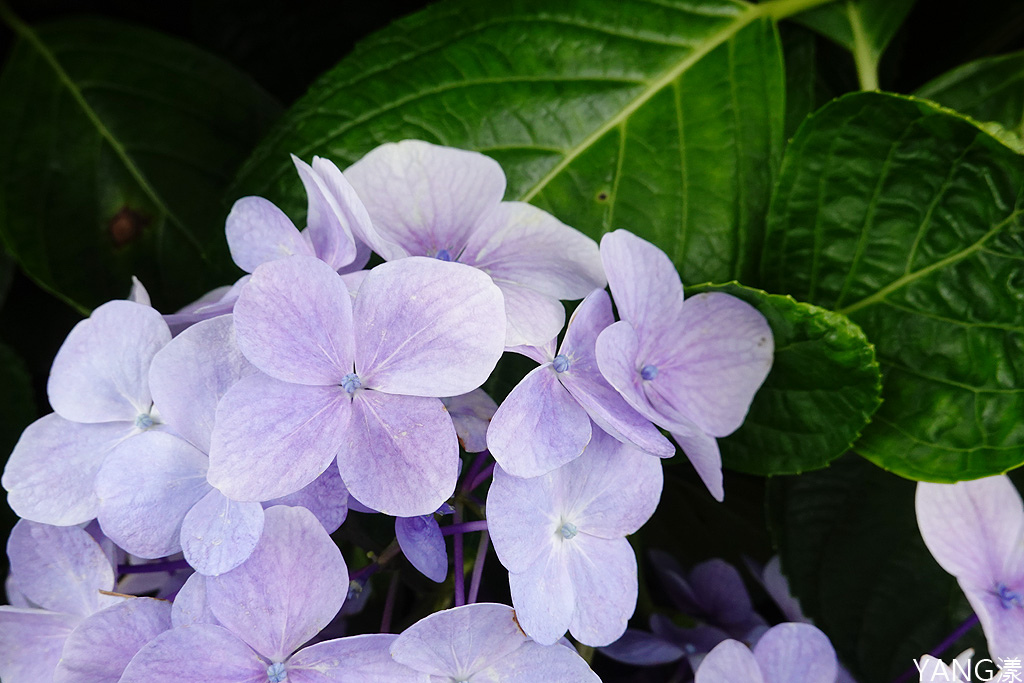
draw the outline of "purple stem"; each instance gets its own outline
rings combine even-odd
[[[455,524],[442,530],[443,533],[451,529],[454,534],[454,606],[458,607],[465,604],[464,595],[465,597],[464,585],[465,581],[464,570],[463,545],[462,516],[461,505],[456,505],[454,516],[454,520]]]
[[[472,576],[467,600],[469,604],[476,602],[482,579],[482,575],[489,545],[489,534],[485,530],[481,536],[474,562]]]
[[[456,534],[460,535],[466,533],[478,531],[485,531],[488,529],[486,520],[481,520],[477,521],[473,521],[457,523],[449,526],[441,527],[442,534],[446,536]]]
[[[472,463],[463,479],[461,489],[466,490],[470,483],[473,482],[476,477],[484,466],[487,460],[490,455],[488,451],[484,450],[478,454]]]
[[[118,566],[118,574],[148,573],[167,572],[172,572],[187,569],[191,567],[185,559],[177,560],[135,565],[124,564]]]
[[[491,477],[496,463],[492,462],[479,473],[471,483],[468,490],[473,491],[484,482]]]
[[[972,614],[968,619],[929,653],[932,656],[937,658],[975,626],[980,622],[977,614]],[[917,668],[913,665],[893,682],[895,683],[903,683],[907,681],[911,681],[919,675]]]
[[[398,585],[399,573],[395,572],[389,585],[385,601],[380,629],[380,633],[390,633],[390,629],[392,617],[396,600]]]

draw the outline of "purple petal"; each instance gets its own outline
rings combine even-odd
[[[488,528],[495,551],[503,566],[511,572],[523,572],[533,565],[541,553],[548,550],[561,523],[560,517],[555,511],[556,504],[555,493],[556,480],[554,473],[532,479],[522,479],[508,474],[498,465],[494,470],[493,480],[488,493],[486,504]]]
[[[608,645],[618,639],[625,631],[627,622],[635,610],[638,589],[636,557],[626,538],[604,539],[580,533],[575,537],[566,541],[569,572],[577,599],[569,629],[575,639],[587,645],[596,646]]]
[[[233,569],[247,559],[256,545],[263,530],[264,514],[262,504],[255,502],[239,502],[228,499],[220,491],[213,489],[194,505],[185,516],[181,526],[181,546],[186,560],[197,572],[207,575],[218,575]]]
[[[132,285],[127,300],[147,306],[151,306],[151,299],[149,294],[142,282],[138,278],[133,275],[132,278]]]
[[[99,591],[110,591],[114,585],[114,571],[105,553],[91,536],[79,527],[58,527],[21,520],[14,527],[8,540],[7,549],[12,574],[17,576],[19,589],[32,603],[50,611],[87,616],[117,601],[117,598],[102,595]]]
[[[557,299],[580,299],[596,288],[603,288],[606,283],[597,244],[589,237],[561,222],[548,213],[531,205],[519,202],[501,202],[484,216],[460,260],[487,272],[500,286],[506,282],[525,286]]]
[[[290,219],[273,203],[261,197],[250,196],[241,198],[235,202],[226,220],[225,232],[232,259],[242,270],[251,273],[261,264],[296,254],[313,255],[312,247],[300,234]]]
[[[439,399],[392,395],[372,390],[360,390],[353,396],[351,424],[343,436],[344,442],[338,453],[338,466],[343,480],[354,497],[371,508],[392,516],[410,517],[433,512],[453,494],[457,479],[459,462],[457,438],[453,424]]]
[[[53,675],[60,658],[65,641],[74,628],[81,620],[80,616],[48,612],[36,609],[0,606],[0,678],[6,683],[46,683],[53,680]]]
[[[212,489],[206,479],[207,457],[186,441],[165,432],[149,431],[124,442],[111,451],[96,478],[96,490],[101,500],[98,518],[105,534],[123,548],[134,555],[151,559],[163,557],[179,551],[181,523],[187,512]]]
[[[297,256],[267,263],[256,270],[242,291],[234,308],[237,344],[248,360],[268,375],[280,380],[310,385],[337,385],[353,369],[352,306],[346,286],[338,274],[322,261],[311,257]]]
[[[476,603],[437,612],[422,619],[399,635],[391,647],[391,655],[398,662],[415,670],[444,678],[452,676],[461,681],[521,648],[528,640],[519,625],[514,611],[509,606],[489,603]]]
[[[718,645],[705,657],[696,673],[695,683],[767,683],[753,654],[746,646],[736,640],[726,640]]]
[[[489,424],[497,408],[495,401],[482,389],[476,389],[471,392],[453,397],[442,397],[442,401],[453,421],[460,444],[463,450],[469,453],[478,453],[487,449],[486,436]]]
[[[754,648],[753,653],[764,675],[765,683],[835,683],[838,665],[835,652],[827,636],[815,627],[808,624],[784,623],[771,628],[763,635]]]
[[[448,557],[444,539],[436,519],[431,514],[405,518],[396,518],[395,525],[396,536],[403,553],[414,567],[434,582],[441,583],[445,581],[448,570]]]
[[[561,302],[557,299],[529,288],[506,282],[497,282],[503,296],[507,326],[504,345],[509,348],[524,346],[543,346],[556,337],[563,327],[565,320],[565,311]]]
[[[362,683],[371,681],[375,683],[429,683],[430,679],[427,675],[409,668],[393,660],[388,650],[398,636],[387,634],[367,634],[321,642],[298,651],[287,663],[289,681],[293,683]]]
[[[149,377],[154,403],[162,420],[176,432],[204,452],[209,452],[217,404],[230,387],[244,377],[257,372],[237,347],[232,316],[226,315],[197,323],[184,331],[156,354],[151,365]]]
[[[136,431],[132,423],[120,422],[83,424],[66,420],[54,412],[35,421],[25,429],[16,445],[4,470],[2,484],[8,492],[8,504],[21,517],[44,523],[59,525],[79,524],[95,518],[99,511],[99,499],[95,493],[94,480],[110,450]]]
[[[363,202],[373,222],[374,234],[359,235],[374,251],[388,261],[412,255],[433,256],[445,248],[454,259],[462,251],[484,214],[500,202],[505,190],[505,176],[498,163],[479,153],[438,146],[416,140],[380,145],[346,170],[345,175]]]
[[[293,154],[291,157],[306,191],[308,199],[307,220],[307,228],[304,235],[312,243],[316,256],[325,262],[335,270],[352,262],[356,255],[355,245],[350,233],[342,225],[343,210],[338,201],[326,184],[325,179],[310,166]],[[324,162],[329,166],[337,170],[331,162]]]
[[[787,579],[782,572],[780,557],[775,554],[765,566],[761,575],[761,582],[763,587],[783,614],[787,621],[796,622],[804,622],[808,621],[802,612],[797,598],[791,594]]]
[[[544,645],[554,644],[565,634],[573,620],[577,598],[586,599],[584,595],[577,595],[569,566],[570,560],[561,538],[551,532],[550,539],[534,563],[523,573],[509,573],[510,591],[518,622],[524,631],[534,640]]]
[[[549,363],[531,371],[509,394],[499,407],[492,420],[487,433],[487,444],[492,455],[505,471],[517,477],[536,477],[547,473],[579,457],[591,439],[591,422],[586,412],[561,383],[557,373]]]
[[[220,622],[260,653],[275,662],[280,662],[327,625],[339,611],[348,591],[348,572],[340,551],[314,516],[304,508],[277,506],[267,509],[263,534],[253,553],[242,565],[227,573],[207,579],[207,597],[211,609]]]
[[[141,597],[127,600],[91,616],[78,625],[66,640],[61,657],[53,678],[54,683],[117,683],[132,657],[145,645],[160,634],[171,628],[171,604],[165,601]]]
[[[426,258],[410,258],[377,266],[364,280],[354,304],[356,359],[355,366],[364,386],[389,393],[436,397],[458,395],[472,390],[483,384],[501,356],[505,339],[504,309],[501,293],[486,274],[467,266]]]
[[[226,393],[218,406],[216,424],[212,438],[208,481],[231,499],[256,501],[269,500],[298,491],[313,481],[329,466],[348,430],[351,404],[347,394],[338,386],[305,386],[278,381],[260,373],[242,379]]]
[[[684,656],[684,652],[677,646],[655,635],[642,631],[631,629],[627,629],[619,639],[601,649],[602,653],[614,660],[622,663],[641,666],[655,666],[677,661]]]
[[[679,319],[683,302],[683,288],[678,274],[670,259],[656,246],[625,230],[617,230],[602,236],[600,253],[613,297],[621,320],[628,321],[642,339],[652,336],[665,327],[668,321]]]
[[[158,636],[139,651],[126,668],[119,683],[181,683],[185,681],[200,681],[242,683],[266,683],[268,664],[234,634],[222,627],[208,624],[198,624],[167,631]]]
[[[115,300],[98,307],[89,318],[77,324],[65,340],[53,362],[47,387],[50,404],[64,418],[78,422],[134,421],[139,414],[148,414],[152,402],[149,389],[148,374],[150,363],[157,351],[170,341],[170,331],[160,314],[153,308],[127,301]]]
[[[220,625],[210,609],[206,594],[206,577],[198,573],[193,573],[186,581],[174,599],[171,614],[171,620],[174,627],[185,626],[202,623]]]
[[[368,213],[352,187],[334,163],[324,158],[313,157],[312,168],[317,177],[318,185],[324,192],[341,232],[342,247],[336,250],[334,258],[326,258],[331,251],[325,247],[320,247],[321,240],[316,230],[314,221],[308,221],[310,234],[321,258],[344,273],[363,268],[369,259],[371,249],[355,236],[366,234],[373,231]]]
[[[765,625],[764,620],[755,612],[745,585],[737,569],[730,564],[720,559],[712,559],[699,564],[692,569],[689,576],[693,591],[700,605],[701,613],[693,615],[727,630],[732,637],[743,640],[756,627]]]
[[[673,437],[687,456],[699,476],[713,497],[720,502],[724,499],[724,487],[722,473],[721,457],[717,441],[713,438],[701,433],[686,435],[673,432]]]
[[[1019,656],[1024,650],[1024,621],[1021,617],[1021,608],[1012,602],[1008,602],[999,594],[997,586],[990,585],[983,588],[961,579],[959,583],[973,609],[979,618],[982,629],[986,637],[989,654],[997,660]],[[1013,579],[1007,581],[1007,588],[1013,592],[1018,601],[1024,580],[1019,569]]]
[[[263,503],[264,508],[276,505],[283,505],[303,507],[311,511],[321,523],[328,533],[332,533],[340,527],[346,518],[350,499],[348,491],[343,482],[337,468],[328,466],[326,470],[311,483],[296,492]]]
[[[560,683],[600,683],[600,679],[589,667],[584,659],[573,649],[560,644],[546,646],[533,642],[528,642],[514,652],[497,661],[485,672],[494,678],[480,677],[484,680],[495,680],[504,683],[534,683],[538,681],[556,681]]]

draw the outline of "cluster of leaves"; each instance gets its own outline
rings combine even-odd
[[[725,291],[755,305],[775,332],[776,359],[743,427],[721,442],[725,467],[769,482],[767,518],[793,588],[859,681],[891,680],[965,616],[953,582],[928,556],[913,522],[913,485],[901,478],[945,482],[998,474],[1024,463],[1024,52],[974,61],[899,94],[876,91],[881,64],[913,2],[907,0],[534,0],[500,4],[446,0],[396,22],[362,42],[299,99],[282,109],[249,76],[190,44],[141,28],[99,20],[65,20],[31,27],[0,2],[0,15],[18,38],[0,80],[0,237],[11,260],[36,283],[83,313],[109,298],[124,297],[131,274],[139,275],[161,311],[236,278],[222,238],[226,208],[240,195],[262,195],[300,217],[305,205],[288,153],[331,157],[342,168],[385,141],[415,138],[480,151],[500,162],[510,180],[505,199],[529,201],[595,238],[618,227],[652,240],[672,257],[689,291]],[[670,472],[661,515],[683,514],[683,521],[655,519],[637,544],[686,549],[657,530],[696,526],[728,510],[673,499],[697,495]],[[14,428],[0,433],[1,447],[32,418],[29,375],[15,354],[0,345],[1,400]],[[849,53],[862,93],[829,81],[818,54]],[[0,293],[13,265],[0,258]]]

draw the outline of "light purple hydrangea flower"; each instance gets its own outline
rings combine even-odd
[[[724,499],[720,453],[715,439],[730,434],[742,424],[754,395],[769,372],[773,357],[773,336],[764,316],[746,302],[722,293],[701,293],[684,301],[682,284],[672,262],[659,248],[627,231],[619,230],[602,237],[601,254],[620,320],[600,333],[596,349],[598,365],[603,375],[641,415],[671,432],[716,500]]]
[[[380,265],[366,276],[353,303],[342,278],[320,260],[296,255],[258,267],[235,307],[237,343],[250,362],[262,371],[238,382],[225,394],[218,407],[210,454],[209,482],[234,500],[267,500],[294,492],[315,479],[335,460],[349,493],[368,507],[392,515],[409,517],[434,512],[454,491],[459,461],[455,428],[439,397],[458,395],[480,387],[502,354],[505,316],[500,291],[483,273],[467,266],[419,257]]]
[[[835,683],[838,669],[835,652],[827,636],[815,627],[805,624],[784,623],[769,629],[760,639],[752,652],[746,645],[735,640],[726,640],[714,648],[703,660],[696,673],[695,683]]]
[[[499,407],[487,432],[487,441],[490,452],[505,471],[515,476],[530,477],[542,475],[578,457],[590,442],[592,421],[607,433],[661,457],[671,457],[676,449],[649,421],[630,406],[602,376],[597,366],[594,349],[599,333],[614,322],[610,298],[604,290],[595,290],[579,305],[571,318],[561,348],[555,353],[554,340],[542,347],[518,347],[514,349],[541,363],[516,386]]]
[[[498,406],[492,398],[480,388],[462,395],[451,397],[442,397],[442,401],[453,421],[460,445],[468,453],[478,453],[487,449],[486,435],[491,420]]]
[[[629,445],[618,442],[595,426],[592,440],[580,457],[544,476],[528,479],[513,477],[497,466],[487,500],[488,529],[497,555],[508,571],[512,598],[522,629],[540,644],[553,644],[568,630],[581,642],[593,646],[607,645],[621,636],[635,608],[637,593],[637,562],[626,536],[638,530],[654,512],[659,500],[663,482],[660,460]]]
[[[916,497],[917,520],[924,542],[941,567],[955,577],[978,617],[987,639],[989,652],[997,660],[1024,656],[1024,507],[1018,492],[1008,477],[1002,475],[952,484],[918,483]]]
[[[411,256],[426,256],[472,265],[489,274],[503,293],[508,322],[506,346],[543,345],[558,334],[564,323],[564,310],[559,299],[579,299],[606,283],[595,241],[539,209],[521,202],[502,202],[506,184],[504,173],[497,162],[479,153],[439,146],[414,139],[379,146],[347,169],[344,174],[367,209],[373,226],[355,225],[357,236],[388,262]]]
[[[396,538],[404,555],[415,568],[434,582],[441,583],[445,581],[448,571],[448,556],[443,534],[434,515],[422,515],[413,517],[398,517],[395,521]]]
[[[38,419],[23,432],[6,466],[2,480],[11,507],[21,517],[48,524],[69,525],[87,521],[97,516],[99,505],[93,482],[109,451],[119,443],[159,425],[160,417],[154,413],[148,378],[150,364],[156,353],[172,339],[166,323],[153,308],[133,302],[116,300],[104,304],[73,328],[55,357],[47,387],[49,401],[55,412]]]
[[[560,643],[545,646],[531,640],[520,627],[513,609],[503,604],[476,603],[442,611],[425,617],[398,636],[389,649],[394,660],[423,675],[431,683],[537,683],[541,681],[564,683],[599,683],[600,679],[591,671],[587,664],[571,647]]]

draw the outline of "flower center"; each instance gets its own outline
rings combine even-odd
[[[442,261],[448,262],[452,261],[452,257],[448,249],[441,249],[436,253],[435,258]]]
[[[654,365],[650,364],[643,366],[640,372],[642,379],[647,380],[652,380],[656,378],[658,374],[658,368]]]
[[[552,365],[556,373],[563,373],[569,370],[570,366],[570,361],[564,354],[557,354],[553,360]]]
[[[342,379],[341,384],[342,388],[349,394],[353,394],[358,389],[362,386],[361,381],[357,374],[353,372],[354,373],[349,373]]]
[[[276,662],[267,668],[267,675],[269,683],[281,683],[287,679],[288,675],[284,664],[280,662]]]
[[[154,422],[150,414],[146,413],[140,413],[135,419],[134,423],[136,427],[143,430],[147,430],[153,426]]]
[[[575,525],[570,522],[566,522],[561,526],[560,531],[562,537],[568,540],[574,538],[578,533],[578,529]]]
[[[1005,609],[1010,609],[1014,607],[1020,608],[1024,608],[1024,597],[1019,592],[1012,590],[1007,586],[1000,582],[997,586],[995,593],[1000,600],[1001,606]]]

